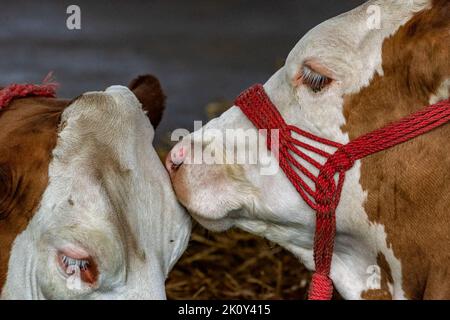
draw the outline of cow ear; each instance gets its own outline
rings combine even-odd
[[[128,87],[133,92],[141,103],[149,118],[155,129],[160,122],[164,111],[166,98],[161,87],[159,80],[155,77],[151,75],[144,75],[132,80]]]

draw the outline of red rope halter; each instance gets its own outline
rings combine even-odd
[[[52,74],[50,73],[43,81],[42,85],[28,84],[12,84],[0,90],[0,110],[8,106],[11,101],[16,98],[27,97],[31,96],[52,97],[56,97],[56,89],[59,85],[51,80]]]
[[[316,222],[314,242],[314,253],[315,271],[309,291],[309,300],[328,300],[332,298],[333,285],[329,276],[330,272],[336,231],[336,223],[335,212],[339,203],[346,172],[351,169],[356,161],[407,141],[426,133],[450,121],[450,100],[445,100],[430,106],[399,121],[364,135],[344,145],[314,135],[286,123],[279,112],[266,93],[262,85],[258,84],[241,93],[235,103],[258,129],[267,129],[267,147],[271,150],[271,130],[279,130],[279,165],[300,195],[311,208],[316,211]],[[298,140],[292,136],[293,132],[318,143],[335,149],[334,153],[330,154],[318,148]],[[317,177],[295,159],[295,154],[319,170]],[[324,159],[324,165],[306,154],[302,149],[313,153]],[[313,190],[304,179],[307,179],[316,186]]]

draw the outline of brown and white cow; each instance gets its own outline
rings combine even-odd
[[[49,98],[35,97],[16,99],[0,113],[0,285],[3,299],[165,299],[164,282],[169,271],[185,249],[190,233],[190,219],[178,203],[172,190],[169,177],[152,145],[154,130],[151,121],[156,127],[163,113],[164,97],[158,81],[151,76],[143,76],[132,82],[130,87],[112,86],[101,92],[88,92],[71,101]]]
[[[265,83],[264,88],[287,122],[321,137],[343,143],[408,115],[427,105],[449,97],[450,79],[450,0],[373,0],[351,11],[323,23],[306,34],[288,56],[286,64]],[[337,213],[337,233],[331,273],[331,277],[339,293],[346,299],[429,299],[450,298],[450,137],[450,124],[414,140],[358,162],[348,174]],[[260,175],[262,164],[192,164],[192,145],[199,141],[205,148],[203,152],[220,149],[225,143],[214,134],[202,139],[210,130],[255,129],[238,107],[235,106],[177,144],[166,162],[178,198],[199,222],[209,229],[219,231],[237,227],[272,240],[292,252],[310,269],[314,269],[312,248],[316,214],[302,199],[280,169],[276,175]],[[247,151],[253,159],[258,158],[257,146],[248,144]],[[373,19],[377,12],[380,18],[378,27]]]

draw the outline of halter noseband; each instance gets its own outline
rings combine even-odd
[[[246,90],[236,99],[235,103],[257,129],[267,129],[267,148],[271,150],[271,130],[279,130],[279,165],[302,198],[316,213],[316,221],[314,243],[314,253],[315,271],[309,291],[309,300],[328,300],[332,298],[333,290],[333,283],[329,276],[330,272],[336,232],[336,223],[335,212],[339,203],[346,172],[351,169],[356,161],[378,152],[385,150],[424,134],[450,121],[450,99],[432,105],[401,120],[364,135],[344,145],[314,135],[292,125],[287,124],[266,93],[262,85],[258,84]],[[293,137],[292,133],[314,141],[321,145],[334,148],[334,153],[329,153]],[[299,157],[317,169],[320,173],[316,176],[297,160],[295,156]],[[305,151],[312,152],[323,160],[323,164],[309,156]],[[314,189],[308,185],[315,185]]]

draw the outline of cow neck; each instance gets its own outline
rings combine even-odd
[[[355,139],[346,144],[342,144],[316,136],[297,127],[287,124],[276,107],[271,101],[261,84],[257,84],[246,90],[236,99],[235,103],[252,123],[259,129],[267,130],[267,146],[270,151],[273,145],[271,139],[273,130],[278,130],[279,141],[275,145],[279,146],[279,165],[299,194],[316,213],[316,221],[314,241],[314,254],[315,270],[309,292],[309,300],[331,300],[333,292],[333,285],[330,274],[336,231],[336,220],[335,213],[339,203],[346,172],[351,169],[356,161],[413,139],[449,122],[450,118],[450,99],[429,106],[420,111],[380,129],[370,132]],[[313,145],[300,141],[293,137],[293,133],[314,141],[320,146],[333,147],[335,152],[329,153]],[[298,161],[295,156],[299,157],[319,170],[317,177]],[[315,153],[323,161],[319,162],[304,152]],[[309,186],[308,181],[314,185],[314,189]]]

